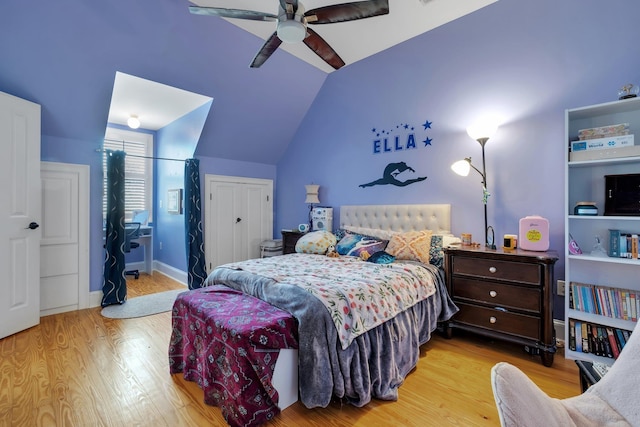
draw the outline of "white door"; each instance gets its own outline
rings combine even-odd
[[[0,271],[2,275],[0,282],[0,339],[39,324],[40,306],[39,266],[40,258],[40,230],[39,225],[41,212],[40,169],[40,105],[0,92],[0,162],[0,183],[2,202],[0,206]]]
[[[222,264],[260,257],[260,243],[267,239],[271,239],[273,235],[273,180],[211,175],[205,175],[205,247],[208,271]]]
[[[41,316],[86,308],[89,306],[89,250],[89,166],[47,162],[41,162],[42,201],[42,215],[40,253],[41,257],[40,268],[40,312]]]

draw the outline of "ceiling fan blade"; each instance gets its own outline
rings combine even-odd
[[[192,14],[203,15],[208,15],[219,16],[225,18],[232,18],[261,21],[277,21],[277,15],[262,12],[246,10],[233,9],[210,7],[205,7],[189,6],[189,9]]]
[[[275,31],[265,43],[260,50],[256,55],[250,65],[250,68],[259,68],[275,51],[279,47],[282,42],[277,35]]]
[[[339,56],[327,42],[323,39],[314,31],[310,28],[307,27],[307,37],[302,41],[322,59],[336,70],[345,65],[344,61]]]
[[[321,24],[342,22],[361,19],[388,14],[389,10],[388,0],[368,0],[332,5],[318,8],[307,11],[304,15],[306,19],[307,23],[316,24]]]

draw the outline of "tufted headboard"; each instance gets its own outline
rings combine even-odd
[[[351,226],[404,232],[428,229],[439,234],[450,234],[451,226],[450,218],[451,212],[451,204],[410,204],[408,205],[346,205],[340,207],[340,227]]]

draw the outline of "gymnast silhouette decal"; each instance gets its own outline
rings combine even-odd
[[[399,174],[408,170],[415,173],[414,169],[410,167],[404,162],[399,162],[397,163],[391,163],[386,166],[382,178],[368,183],[359,185],[362,188],[378,185],[389,185],[387,184],[403,187],[418,182],[426,180],[428,177],[420,177],[401,181],[396,178]]]

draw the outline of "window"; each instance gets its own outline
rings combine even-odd
[[[152,218],[153,176],[153,162],[151,158],[153,154],[153,135],[144,133],[107,128],[103,149],[108,150],[124,150],[126,154],[125,161],[125,221],[131,221],[133,211],[146,210],[150,213],[148,218]],[[106,219],[106,185],[107,181],[106,164],[106,152],[103,156],[103,218]]]

